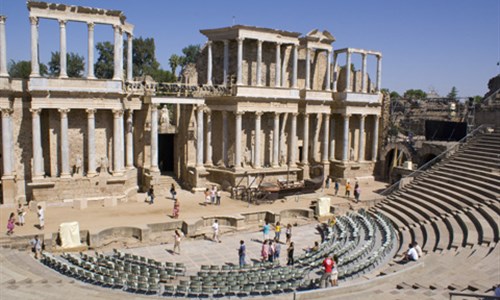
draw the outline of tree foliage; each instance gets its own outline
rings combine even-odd
[[[169,64],[171,68],[171,72],[174,76],[176,73],[176,69],[181,63],[181,57],[175,54],[172,54],[169,59]]]
[[[114,45],[108,41],[103,42],[96,43],[96,48],[99,56],[94,66],[95,74],[96,78],[110,79],[113,77],[114,69]]]
[[[134,77],[149,75],[157,82],[171,82],[175,81],[175,77],[171,72],[161,69],[160,64],[156,59],[155,52],[155,43],[153,38],[144,38],[140,37],[133,40],[133,57],[132,55],[133,73]],[[104,78],[109,79],[113,77],[114,73],[114,46],[111,42],[107,41],[96,44],[96,47],[99,54],[95,67],[95,75],[99,78]],[[127,66],[127,58],[125,54],[123,64],[125,69]],[[127,44],[125,41],[124,48],[124,53],[128,53]],[[123,73],[126,74],[126,68]]]
[[[79,78],[83,77],[85,66],[85,61],[84,57],[72,52],[66,54],[67,68],[67,73],[68,77],[74,77]],[[51,59],[48,64],[49,66],[49,76],[59,76],[60,72],[60,55],[58,51],[51,53]]]
[[[425,99],[427,96],[427,94],[423,91],[420,89],[410,89],[406,91],[405,92],[403,97],[407,99],[413,99],[411,100],[418,99]]]
[[[31,61],[19,61],[15,62],[14,60],[11,60],[8,67],[8,72],[10,77],[15,78],[29,79],[31,72]],[[39,71],[41,76],[43,76],[47,75],[47,66],[44,64],[39,64]]]
[[[453,86],[450,92],[447,96],[448,99],[456,100],[458,95],[458,91],[456,87],[454,86]]]
[[[198,44],[194,45],[190,45],[182,49],[182,53],[185,55],[181,56],[181,61],[180,65],[183,67],[191,63],[196,63],[197,60],[201,50],[201,46]]]
[[[390,91],[390,98],[393,99],[400,99],[401,97],[396,91],[392,91],[391,93]]]

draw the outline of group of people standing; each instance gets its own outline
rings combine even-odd
[[[12,212],[10,213],[9,218],[7,224],[7,233],[5,233],[9,236],[13,234],[16,225],[20,226],[24,226],[25,222],[25,217],[27,213],[27,212],[24,207],[23,204],[19,203],[17,210],[17,216],[18,220],[16,224],[16,213]],[[42,230],[44,229],[45,212],[41,205],[37,205],[37,215],[39,222],[39,229]]]
[[[354,188],[353,194],[355,203],[358,203],[360,198],[361,193],[361,189],[359,184],[360,183],[356,182]],[[345,185],[345,196],[348,200],[350,198],[352,187],[350,181],[347,181]],[[334,195],[337,196],[340,188],[340,184],[338,180],[334,180]],[[328,177],[325,184],[326,188],[328,189],[330,185],[330,178]]]
[[[211,189],[207,188],[206,189],[204,193],[204,199],[205,205],[210,205],[208,204],[216,205],[220,205],[221,201],[221,191],[214,185],[213,184]]]
[[[272,262],[280,258],[281,250],[281,242],[280,240],[282,228],[279,220],[274,227],[275,235],[273,239],[270,238],[271,225],[267,221],[262,229],[263,235],[263,239],[261,251],[261,259],[263,262],[266,261]],[[294,265],[294,244],[291,240],[292,234],[292,228],[291,224],[287,224],[285,229],[287,249],[287,265]]]

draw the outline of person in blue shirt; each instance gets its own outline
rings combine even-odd
[[[270,230],[270,226],[268,222],[267,221],[263,228],[263,237],[264,241],[268,240],[269,238]]]
[[[239,266],[242,267],[245,265],[246,247],[246,246],[243,240],[240,241],[240,246],[238,250],[239,260]]]

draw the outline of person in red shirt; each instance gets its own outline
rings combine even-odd
[[[322,264],[324,268],[324,272],[321,278],[320,283],[320,284],[322,288],[327,287],[327,285],[333,286],[332,278],[331,277],[334,264],[332,257],[329,254],[324,260]]]

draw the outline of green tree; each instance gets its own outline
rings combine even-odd
[[[66,54],[67,68],[67,73],[68,77],[74,77],[79,78],[83,77],[85,66],[85,61],[84,57],[72,52]],[[48,64],[49,66],[49,76],[59,76],[60,72],[60,55],[58,51],[51,53],[51,59]]]
[[[177,66],[179,66],[181,62],[181,57],[175,54],[172,54],[169,59],[169,64],[171,68],[171,72],[174,76],[176,74],[176,70]]]
[[[475,103],[477,104],[481,102],[483,98],[482,96],[477,95],[473,97],[474,101],[473,99],[474,103]]]
[[[12,59],[9,63],[8,70],[10,77],[15,78],[29,79],[31,72],[31,61],[20,61],[16,62]],[[41,76],[43,76],[47,75],[47,66],[44,64],[39,64],[39,71]]]
[[[183,67],[191,63],[196,63],[199,55],[200,54],[201,46],[198,44],[194,45],[190,45],[182,49],[182,53],[185,55],[181,56],[181,61],[180,65]]]
[[[423,91],[419,89],[410,89],[406,91],[405,92],[403,96],[406,99],[425,99],[427,96],[427,94]]]
[[[456,87],[454,86],[453,86],[450,92],[447,96],[448,99],[456,100],[457,99],[458,91]]]
[[[390,98],[393,99],[400,99],[401,97],[396,91],[392,91],[390,94]]]
[[[155,56],[155,43],[153,38],[144,38],[140,37],[138,38],[134,38],[133,43],[133,75],[138,76],[149,75],[153,77],[154,72],[159,69],[160,65]]]
[[[113,77],[114,69],[114,45],[108,41],[103,42],[96,43],[96,48],[99,56],[94,66],[95,74],[96,78],[110,79]]]

